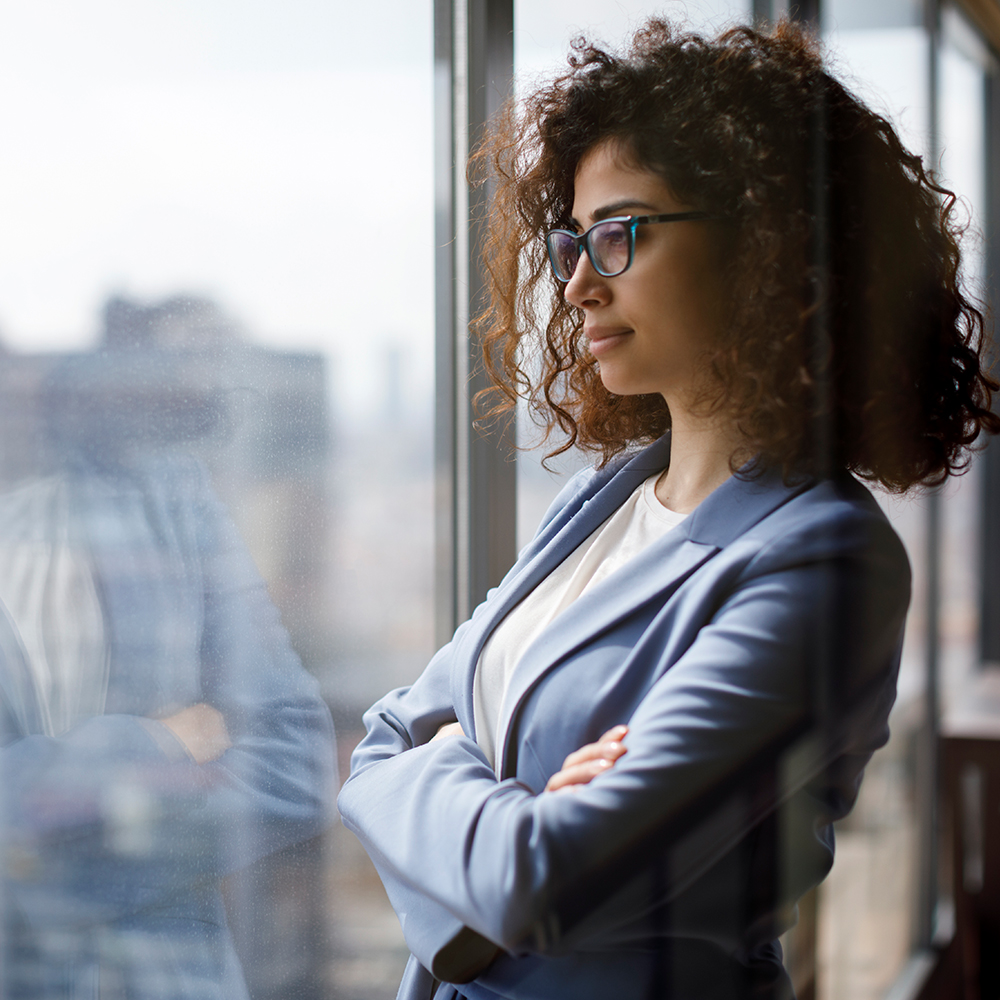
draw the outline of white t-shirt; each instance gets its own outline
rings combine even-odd
[[[640,485],[614,514],[602,524],[505,616],[484,645],[474,677],[474,713],[477,742],[495,768],[496,752],[502,736],[497,730],[502,704],[511,677],[523,653],[545,627],[581,595],[618,570],[646,548],[682,522],[686,516],[665,508],[655,496],[655,485],[661,473],[656,473]]]

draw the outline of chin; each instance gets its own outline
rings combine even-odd
[[[620,396],[627,396],[657,393],[657,389],[642,384],[639,380],[623,377],[623,373],[615,372],[612,366],[600,367],[600,375],[602,383],[608,392]]]

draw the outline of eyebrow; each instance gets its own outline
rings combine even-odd
[[[594,210],[592,217],[596,223],[605,219],[625,214],[634,214],[623,211],[627,209],[639,209],[658,212],[657,206],[636,199],[626,198],[600,207]],[[569,223],[579,229],[581,225],[575,218],[571,217]]]

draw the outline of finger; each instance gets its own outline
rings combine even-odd
[[[592,760],[605,758],[614,761],[627,752],[627,748],[618,741],[610,741],[588,744],[567,756],[563,763],[563,769],[577,765]]]
[[[436,740],[444,738],[448,736],[455,735],[463,736],[464,732],[459,722],[453,722],[441,726],[431,740],[432,742]]]
[[[620,742],[628,732],[628,727],[622,724],[611,728],[596,741],[585,745],[578,750],[568,755],[564,763],[564,768],[569,763],[575,763],[598,756],[602,755],[605,748],[610,748],[612,753],[619,757],[625,748],[620,748]]]
[[[546,790],[552,791],[571,786],[581,786],[588,783],[599,774],[613,766],[612,762],[605,760],[592,760],[567,768],[563,769],[552,776],[546,786]]]
[[[598,759],[584,762],[561,770],[550,778],[545,787],[545,791],[554,791],[570,785],[581,785],[589,783],[593,778],[607,770],[613,766],[613,762],[605,759]]]
[[[597,742],[601,743],[616,742],[621,740],[628,732],[628,725],[621,724],[613,727],[600,737]]]

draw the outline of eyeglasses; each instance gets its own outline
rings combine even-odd
[[[622,274],[631,266],[634,257],[636,228],[641,225],[658,223],[715,219],[720,217],[704,211],[687,211],[657,215],[613,217],[596,223],[582,235],[560,229],[550,230],[545,237],[549,260],[555,276],[560,282],[568,282],[575,272],[582,250],[586,251],[596,272],[605,277],[613,277]]]

